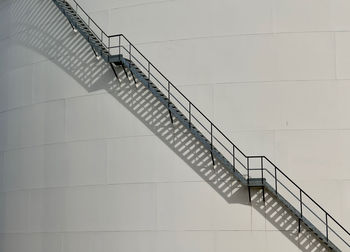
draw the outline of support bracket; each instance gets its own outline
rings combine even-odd
[[[98,56],[92,45],[91,44],[91,48],[94,53],[95,57],[97,57]]]
[[[125,74],[129,81],[129,77],[127,72],[123,64],[121,64],[122,67]]]
[[[121,82],[118,76],[112,63],[110,63],[110,65],[115,75],[119,82]]]
[[[130,72],[136,86],[136,81],[134,75],[130,69]],[[124,71],[127,77],[129,78],[126,70],[124,65],[122,64],[121,64]]]
[[[215,163],[213,154],[212,145],[211,147],[211,157],[213,165],[214,167],[215,165]]]
[[[75,29],[75,28],[71,22],[67,19],[71,26],[74,31]]]
[[[171,109],[168,109],[169,114],[172,125],[173,123],[173,119],[172,114],[170,110]],[[169,105],[167,106],[169,107]]]
[[[68,21],[71,26],[73,31],[76,31],[76,29],[71,22],[67,16],[65,15],[66,16]]]

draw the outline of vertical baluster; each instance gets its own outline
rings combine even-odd
[[[275,170],[275,188],[276,196],[278,192],[277,187],[278,183],[277,172],[277,168],[278,167],[274,166]]]
[[[261,167],[261,182],[262,186],[263,200],[265,203],[265,193],[264,178],[264,161],[263,163],[264,157],[262,156],[260,157],[261,165],[260,163]]]
[[[168,93],[168,108],[169,110],[170,100],[170,83],[168,80],[168,91],[167,89]]]
[[[251,202],[251,195],[250,180],[250,159],[251,158],[247,157],[247,178],[248,190],[249,198],[249,202]]]
[[[250,174],[249,165],[250,161],[249,163],[249,157],[247,157],[247,176],[248,186],[249,184],[249,180]]]
[[[300,196],[299,194],[300,198],[299,201],[300,199],[300,218],[304,217],[303,216],[303,211],[302,196],[302,191],[300,188]]]
[[[300,196],[299,194],[300,208],[300,216],[298,224],[298,231],[300,234],[301,230],[301,221],[303,217],[303,210],[302,195],[302,190],[300,189],[299,188],[299,192]]]
[[[191,102],[189,102],[189,128],[191,131]]]
[[[211,152],[213,148],[213,126],[211,122],[210,121],[211,131],[210,129],[211,141]]]
[[[236,168],[235,165],[235,145],[233,145],[233,154],[232,152],[233,159],[233,163],[232,161],[233,166],[233,170],[234,172]]]
[[[129,43],[129,67],[131,67],[131,43]]]
[[[110,55],[110,37],[108,35],[108,52]]]
[[[150,81],[150,62],[148,60],[148,78]]]
[[[119,42],[119,56],[121,53],[121,36],[120,34],[118,38]]]
[[[261,161],[261,165],[260,163],[261,167],[261,182],[263,186],[263,177],[264,179],[263,170],[263,157],[262,156],[260,157]]]
[[[329,232],[328,227],[328,214],[329,213],[325,212],[326,218],[326,238],[328,243],[328,230]]]
[[[211,155],[213,166],[214,168],[215,164],[213,153],[213,125],[211,121],[209,121],[211,126],[210,135],[211,133],[211,147],[210,145],[211,149]]]
[[[148,65],[148,88],[150,88],[151,77],[150,79],[151,76],[150,73],[150,63],[147,59]]]
[[[168,110],[171,122],[173,125],[173,119],[170,109],[170,90],[171,84],[169,80],[168,82],[168,86],[167,90],[168,94],[167,97],[168,95]]]

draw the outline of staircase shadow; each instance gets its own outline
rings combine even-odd
[[[88,43],[80,35],[73,32],[68,22],[53,3],[48,0],[18,0],[13,2],[11,13],[16,23],[16,28],[12,39],[24,46],[33,50],[44,56],[54,63],[78,82],[88,92],[93,92],[99,90],[104,90],[114,97],[121,104],[126,108],[169,148],[175,153],[205,181],[229,204],[241,204],[250,205],[267,220],[265,230],[279,230],[298,248],[302,251],[328,251],[327,247],[318,241],[317,237],[303,227],[301,233],[297,234],[298,224],[297,218],[272,195],[266,192],[266,202],[263,202],[261,190],[255,190],[250,204],[247,189],[243,186],[216,160],[216,165],[213,167],[209,151],[176,119],[171,123],[168,111],[141,83],[133,83],[130,73],[126,76],[122,69],[117,68],[118,80],[114,75],[107,63],[96,59]]]

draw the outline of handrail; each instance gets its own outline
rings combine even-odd
[[[349,243],[344,240],[328,223],[329,218],[350,237],[350,233],[333,217],[287,175],[273,163],[270,159],[265,156],[248,156],[231,141],[205,114],[196,106],[155,66],[122,34],[107,35],[75,0],[66,0],[62,0],[67,3],[71,1],[75,3],[75,10],[77,15],[86,23],[82,17],[77,12],[78,8],[87,16],[88,20],[87,26],[96,34],[91,28],[90,21],[96,26],[100,33],[101,37],[96,36],[103,44],[108,50],[108,56],[118,55],[112,53],[111,49],[117,49],[120,55],[122,50],[126,52],[131,64],[131,59],[135,59],[136,63],[147,72],[149,79],[154,78],[168,94],[169,103],[172,97],[185,111],[189,116],[189,122],[193,124],[195,121],[205,129],[210,136],[211,152],[213,152],[214,140],[218,142],[224,149],[230,158],[227,158],[232,166],[234,171],[238,169],[236,165],[236,160],[242,167],[244,173],[246,170],[245,178],[249,187],[249,181],[252,177],[249,171],[261,171],[261,177],[262,185],[266,183],[275,190],[275,194],[278,195],[282,193],[278,189],[278,184],[282,185],[299,203],[298,207],[293,206],[297,210],[299,206],[299,230],[300,228],[300,220],[304,220],[303,207],[305,207],[325,225],[324,237],[328,240],[330,230],[337,236],[349,247]],[[305,196],[325,214],[325,221],[310,208],[302,197]],[[299,197],[292,192],[290,188],[283,184],[281,178],[287,179],[299,193]],[[249,168],[250,160],[255,159],[260,160],[260,167],[256,168]],[[205,123],[194,115],[193,111],[198,112],[210,126],[210,130],[205,127]],[[183,104],[171,90],[175,90],[189,105]],[[215,132],[225,139],[229,145],[228,147],[220,141]],[[167,84],[167,87],[159,80],[151,70],[162,77]],[[275,185],[274,188],[267,180],[267,175],[271,176]],[[108,40],[108,47],[103,40],[103,34]],[[272,171],[269,170],[265,164],[266,162],[272,166]],[[113,39],[117,38],[116,44],[113,46]],[[139,59],[132,51],[140,55]],[[268,173],[264,177],[264,170]],[[125,47],[123,41],[124,40],[127,42]],[[141,62],[146,61],[146,66]],[[239,154],[243,157],[239,158],[237,154]]]

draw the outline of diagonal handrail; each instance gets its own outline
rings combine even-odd
[[[337,237],[350,249],[350,233],[332,216],[288,176],[269,159],[265,156],[248,156],[231,141],[201,110],[195,105],[154,65],[122,34],[107,35],[101,28],[86,12],[75,0],[61,0],[69,4],[75,12],[90,29],[102,44],[108,51],[108,59],[112,56],[126,54],[125,58],[134,63],[146,72],[149,81],[153,80],[167,95],[169,103],[171,102],[183,111],[183,114],[188,116],[189,123],[204,130],[204,136],[210,139],[210,148],[213,153],[213,148],[217,148],[229,162],[231,171],[244,175],[242,182],[249,186],[250,184],[249,180],[253,178],[261,179],[261,185],[268,188],[278,197],[286,198],[286,194],[297,202],[289,202],[291,208],[296,210],[296,214],[299,219],[299,230],[300,228],[300,221],[307,223],[309,218],[315,218],[322,224],[313,227],[320,230],[319,226],[323,226],[323,231],[320,231],[325,238],[328,245],[333,245],[329,238],[332,233]],[[259,176],[252,176],[254,172],[258,172]],[[309,216],[304,212],[309,210]],[[97,53],[103,54],[102,50]],[[343,235],[338,234],[343,231]],[[347,235],[347,240],[343,237]],[[56,2],[59,0],[52,0]],[[329,222],[332,221],[334,225]]]

